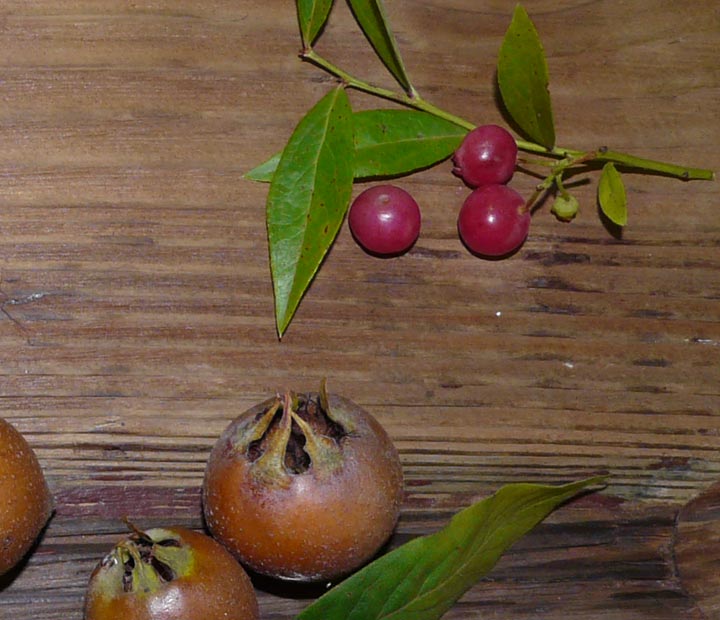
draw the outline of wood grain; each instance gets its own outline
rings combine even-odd
[[[696,602],[698,607],[707,618],[715,618],[720,616],[720,576],[717,570],[720,560],[720,484],[715,484],[683,507],[678,516],[673,550],[678,574],[685,591],[689,593]]]
[[[679,578],[671,551],[680,507],[720,479],[719,349],[720,345],[720,228],[717,183],[684,183],[657,176],[627,176],[630,224],[620,237],[605,229],[596,212],[594,181],[575,188],[582,212],[571,225],[558,222],[544,209],[535,214],[529,241],[510,261],[485,262],[468,255],[456,237],[455,218],[467,191],[444,164],[400,182],[421,204],[424,227],[415,249],[401,259],[377,260],[363,254],[344,227],[282,342],[275,338],[264,221],[265,186],[245,181],[242,174],[281,148],[298,119],[331,86],[332,80],[297,59],[299,40],[291,2],[6,0],[0,8],[0,410],[35,446],[56,497],[57,511],[33,556],[0,586],[0,619],[80,620],[84,587],[93,565],[123,532],[122,515],[144,526],[174,523],[201,528],[199,492],[205,460],[217,436],[237,413],[281,389],[313,390],[326,375],[331,388],[367,407],[385,425],[400,449],[406,476],[406,500],[394,544],[439,528],[454,511],[510,481],[561,482],[606,470],[612,477],[608,489],[565,506],[511,551],[492,574],[460,602],[446,618],[584,618],[598,620],[713,618]],[[559,143],[588,150],[603,145],[648,157],[719,169],[720,15],[713,1],[636,0],[591,2],[538,0],[526,4],[547,50]],[[514,3],[462,0],[386,2],[408,70],[418,90],[435,103],[474,122],[503,122],[493,85],[494,60]],[[393,84],[370,54],[344,3],[338,3],[318,47],[338,64],[390,88]],[[263,619],[292,618],[308,601],[271,589],[261,592]],[[536,180],[517,174],[512,185],[528,194]],[[352,92],[356,109],[378,103]]]

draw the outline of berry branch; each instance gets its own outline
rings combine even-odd
[[[615,151],[602,147],[592,152],[590,157],[585,152],[568,148],[556,146],[551,149],[530,141],[516,139],[518,150],[550,157],[572,160],[567,165],[563,166],[563,170],[579,163],[600,162],[612,162],[631,169],[660,174],[683,180],[714,180],[714,172],[706,169],[683,166],[661,161],[638,157],[631,154]],[[315,65],[340,80],[347,87],[422,111],[453,123],[469,131],[473,130],[477,125],[438,107],[425,99],[416,91],[411,95],[376,86],[366,81],[353,76],[319,54],[312,48],[306,48],[300,52],[300,58]],[[552,174],[552,178],[557,178],[557,174]]]
[[[531,214],[546,194],[555,193],[550,210],[559,220],[570,221],[578,214],[579,202],[565,182],[575,174],[600,171],[596,197],[602,215],[619,228],[626,225],[628,217],[627,195],[622,174],[627,171],[662,175],[682,180],[713,180],[713,171],[644,158],[602,147],[586,151],[557,146],[550,94],[547,61],[539,35],[525,9],[518,3],[498,54],[497,83],[507,117],[513,122],[518,138],[499,125],[477,125],[429,102],[416,90],[408,74],[380,0],[348,0],[353,15],[372,48],[399,86],[387,89],[355,76],[315,51],[314,43],[321,35],[334,2],[330,0],[296,0],[301,36],[300,58],[335,78],[339,82],[301,118],[283,149],[245,175],[249,179],[270,183],[265,209],[278,334],[281,338],[350,210],[349,224],[356,240],[369,252],[387,257],[408,251],[417,236],[418,212],[394,187],[386,185],[350,206],[354,181],[398,178],[428,168],[452,157],[453,171],[472,191],[458,215],[458,233],[470,252],[488,258],[510,256],[523,244],[529,230]],[[348,94],[351,89],[397,104],[401,107],[353,111]],[[540,180],[528,201],[507,185],[517,169]],[[537,165],[542,174],[517,164]],[[518,150],[530,155],[518,161]]]

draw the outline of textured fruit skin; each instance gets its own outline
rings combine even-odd
[[[253,473],[254,463],[249,460],[245,451],[238,448],[238,440],[260,414],[273,404],[271,399],[248,410],[228,426],[216,443],[208,461],[203,488],[203,499],[206,522],[213,535],[246,565],[258,572],[275,578],[303,581],[331,580],[354,570],[369,560],[390,537],[398,519],[403,487],[402,470],[397,451],[385,431],[371,415],[347,399],[331,394],[328,398],[330,407],[339,421],[353,431],[341,441],[341,457],[338,468],[329,473],[312,465],[304,473],[291,473],[264,480]]]
[[[514,190],[504,185],[489,185],[475,190],[468,196],[461,209],[458,219],[458,229],[461,239],[471,251],[482,256],[495,257],[503,256],[518,249],[528,235],[531,217],[522,196]]]
[[[421,226],[421,215],[417,203],[409,193],[398,187],[390,185],[378,185],[367,189],[357,196],[350,208],[348,220],[351,231],[358,244],[370,253],[378,255],[396,255],[406,252],[418,238]]]
[[[474,188],[491,184],[503,184],[510,180],[514,172],[517,161],[518,146],[511,134],[500,126],[490,124],[477,127],[468,133],[461,144],[453,155],[453,172],[462,178],[469,186]]]
[[[15,566],[27,553],[47,522],[52,512],[52,498],[41,467],[33,450],[21,434],[7,421],[0,419],[0,575],[5,573]]]
[[[257,599],[249,578],[244,570],[226,550],[210,537],[181,527],[149,529],[146,534],[156,540],[169,536],[179,539],[192,553],[187,572],[149,592],[124,592],[122,586],[122,566],[112,562],[112,552],[98,565],[91,575],[86,594],[84,620],[257,620],[259,616]]]

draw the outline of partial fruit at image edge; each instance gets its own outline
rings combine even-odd
[[[208,460],[203,487],[203,503],[206,522],[212,535],[245,565],[258,573],[274,578],[307,582],[330,581],[349,574],[371,560],[391,535],[397,522],[403,494],[403,475],[398,453],[388,435],[375,418],[351,401],[341,396],[327,393],[323,384],[319,392],[278,396],[252,407],[233,421],[217,441]]]
[[[100,562],[90,577],[85,600],[84,620],[258,620],[259,614],[257,598],[249,577],[235,559],[218,543],[208,536],[182,527],[151,528],[144,532],[136,529],[126,538],[119,542]]]
[[[42,469],[34,451],[19,431],[4,419],[0,419],[0,575],[5,574],[18,564],[28,553],[49,519],[53,509],[53,501]]]

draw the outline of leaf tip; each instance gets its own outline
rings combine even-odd
[[[610,473],[603,473],[589,478],[585,481],[588,487],[593,486],[597,486],[601,488],[607,487],[609,483]]]

